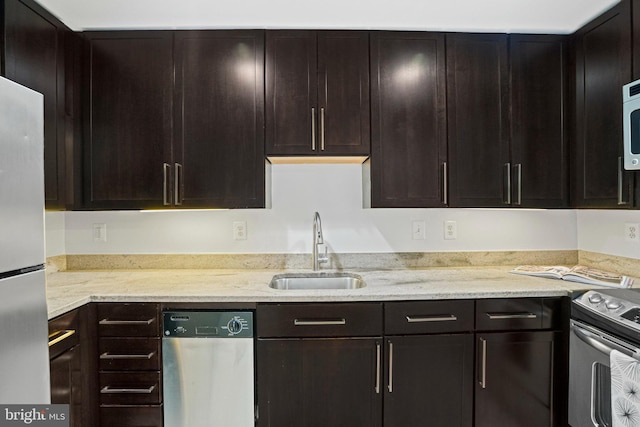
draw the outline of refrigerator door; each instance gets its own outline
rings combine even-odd
[[[12,271],[44,263],[44,142],[43,95],[33,91],[4,78],[0,78],[0,273]]]
[[[41,270],[0,280],[0,379],[0,404],[49,404],[50,398],[47,314],[45,288],[45,272]]]

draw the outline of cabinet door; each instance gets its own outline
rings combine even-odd
[[[259,414],[258,426],[294,426],[319,427],[333,426],[368,427],[381,426],[381,385],[380,376],[381,340],[373,338],[319,338],[315,339],[258,339],[257,344],[257,386]]]
[[[316,33],[312,31],[283,31],[266,31],[266,136],[266,150],[268,155],[314,154],[318,146],[316,131],[317,113],[317,56]]]
[[[507,35],[479,34],[452,34],[446,36],[447,52],[447,92],[448,112],[450,205],[458,207],[497,207],[510,204],[510,160],[508,136],[509,132],[508,61]]]
[[[630,175],[622,170],[619,160],[622,154],[622,106],[621,89],[623,85],[631,81],[631,23],[630,2],[624,1],[577,32],[576,44],[576,153],[575,198],[574,202],[577,207],[625,207],[631,205],[630,196],[631,188]]]
[[[5,25],[5,73],[6,77],[44,95],[44,156],[45,178],[45,202],[47,208],[65,208],[65,182],[64,107],[64,58],[63,39],[65,31],[65,26],[34,2],[17,0],[4,2],[5,14],[3,18]]]
[[[85,57],[85,83],[86,93],[84,107],[85,144],[84,149],[84,207],[99,208],[136,208],[159,207],[170,201],[172,185],[170,181],[171,155],[172,103],[173,81],[172,32],[148,31],[119,31],[115,32],[95,32],[84,33],[88,41]]]
[[[318,153],[332,155],[346,154],[369,155],[370,133],[369,68],[369,33],[357,31],[321,31],[317,33],[318,53]]]
[[[174,203],[186,207],[239,208],[264,206],[264,181],[265,177],[264,140],[264,33],[260,31],[210,31],[192,32],[176,32],[175,39],[176,88],[175,99],[175,135],[174,168],[177,192],[174,196]]]
[[[562,36],[524,35],[511,35],[510,40],[511,68],[511,116],[512,202],[514,206],[535,207],[566,207],[568,203],[569,176],[568,137],[567,115],[568,111],[568,75],[566,38]]]
[[[440,34],[379,32],[371,34],[371,83],[372,97],[371,194],[373,207],[441,207],[446,205],[445,176],[446,149],[445,74],[444,36]]]
[[[384,427],[396,426],[400,427],[426,425],[433,427],[469,427],[473,425],[473,333],[452,335],[395,336],[385,339],[385,349],[387,361],[385,378],[384,413]]]
[[[477,371],[475,414],[475,427],[509,426],[514,427],[531,427],[560,426],[562,393],[554,393],[554,389],[557,385],[555,379],[559,372],[555,372],[554,367],[561,366],[556,358],[560,351],[556,347],[561,334],[554,332],[514,332],[512,333],[489,333],[477,335],[476,351]]]

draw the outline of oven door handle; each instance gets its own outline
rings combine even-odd
[[[640,350],[625,343],[624,344],[618,340],[594,333],[582,327],[574,322],[572,322],[571,327],[576,336],[584,342],[604,354],[609,355],[614,349],[626,355],[640,360]]]

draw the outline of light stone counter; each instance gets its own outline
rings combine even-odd
[[[282,302],[371,301],[449,299],[561,296],[590,286],[565,281],[524,276],[509,273],[510,267],[460,267],[449,268],[370,270],[348,270],[362,276],[367,284],[365,288],[350,290],[323,290],[299,291],[270,289],[268,285],[273,275],[285,272],[284,270],[246,270],[208,269],[81,271],[51,272],[47,274],[48,315],[50,319],[89,302]],[[286,270],[286,272],[311,272],[308,270]]]

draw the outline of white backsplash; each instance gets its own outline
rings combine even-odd
[[[147,254],[170,253],[303,253],[311,251],[312,221],[314,211],[320,212],[326,241],[330,251],[344,253],[551,250],[576,249],[578,245],[576,210],[481,209],[362,209],[362,165],[331,165],[322,164],[292,165],[272,165],[272,208],[210,211],[90,211],[46,212],[47,256],[66,254]],[[246,221],[248,239],[233,240],[233,221]],[[107,242],[95,242],[92,229],[97,222],[107,225]],[[444,240],[444,221],[456,221],[458,238],[454,240]],[[422,240],[412,240],[412,221],[424,221],[426,238]]]

